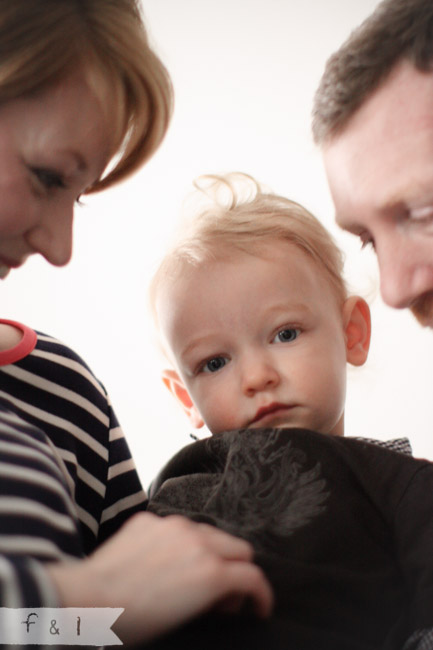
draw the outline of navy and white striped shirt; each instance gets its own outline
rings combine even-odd
[[[55,606],[56,598],[43,569],[43,562],[81,557],[88,554],[115,531],[134,512],[143,509],[146,496],[140,483],[131,455],[104,388],[80,357],[57,340],[10,321],[0,321],[18,326],[25,334],[19,345],[0,354],[0,607],[30,607]]]

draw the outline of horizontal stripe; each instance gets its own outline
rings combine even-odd
[[[109,437],[109,441],[112,442],[119,439],[124,438],[124,433],[121,427],[117,426],[118,427],[114,427],[110,430]]]
[[[9,410],[4,410],[0,408],[0,418],[1,426],[0,434],[9,435],[12,439],[21,440],[26,444],[31,444],[39,449],[47,458],[51,458],[51,454],[47,449],[46,442],[48,438],[42,430],[24,419],[13,412]],[[11,404],[8,404],[8,409],[11,409]],[[10,396],[8,393],[8,401],[10,401]]]
[[[62,472],[55,461],[46,456],[46,446],[44,445],[45,449],[43,454],[41,454],[39,448],[36,450],[29,446],[29,441],[27,436],[23,436],[25,439],[25,444],[21,444],[7,441],[0,439],[0,453],[4,462],[6,454],[12,456],[15,458],[21,458],[34,461],[56,472],[59,476],[63,476]],[[36,442],[32,440],[31,443]]]
[[[68,504],[68,506],[72,505],[68,494],[65,490],[63,484],[59,483],[56,479],[39,470],[19,466],[1,461],[0,464],[0,473],[2,480],[9,479],[13,482],[18,481],[35,485],[38,485],[50,492],[59,495],[63,502]]]
[[[28,555],[32,557],[36,556],[41,558],[61,560],[67,561],[72,559],[72,556],[62,551],[57,544],[47,538],[19,535],[7,535],[3,533],[0,537],[0,553],[15,555]]]
[[[108,416],[99,409],[91,402],[79,394],[56,383],[14,365],[3,367],[2,372],[30,385],[35,387],[39,390],[43,390],[64,400],[75,404],[92,415],[96,419],[100,421],[104,426],[108,426],[109,422]]]
[[[24,516],[42,521],[62,532],[73,534],[76,533],[77,529],[71,517],[63,513],[59,513],[45,505],[34,501],[34,500],[11,496],[2,496],[0,500],[0,515],[7,516],[21,517]]]
[[[14,556],[11,562],[6,562],[3,577],[0,567],[0,592],[12,593],[16,585],[17,605],[27,606],[30,597],[33,606],[55,606],[56,596],[39,559],[78,560],[83,551],[89,554],[94,551],[98,536],[115,532],[131,512],[145,500],[129,449],[103,386],[86,365],[74,352],[55,339],[39,333],[37,345],[29,356],[0,370],[0,478],[3,482],[5,496],[0,503],[0,530],[9,532],[0,534],[0,551]],[[100,519],[109,523],[99,531]],[[71,491],[71,496],[65,485],[65,477]],[[6,606],[2,598],[0,606]]]
[[[103,511],[101,519],[101,524],[111,519],[117,515],[117,514],[142,503],[147,499],[143,491],[140,491],[136,493],[119,500],[114,504]]]
[[[71,434],[89,447],[103,459],[108,461],[108,450],[90,435],[69,421],[30,405],[25,402],[10,395],[0,390],[0,396],[10,401],[23,411],[36,418],[71,433]]]
[[[79,479],[103,498],[104,498],[106,491],[106,487],[104,483],[99,480],[92,474],[91,474],[81,466],[79,465],[75,454],[69,451],[64,449],[56,448],[59,454],[64,462],[73,464],[76,468],[77,475]]]
[[[91,514],[79,506],[77,506],[77,511],[81,522],[88,526],[88,527],[93,533],[97,537],[99,529],[99,525],[98,523]]]
[[[135,464],[132,458],[121,462],[120,462],[110,467],[108,473],[108,480],[110,480],[117,476],[136,469]]]
[[[32,353],[32,356],[44,359],[45,360],[57,364],[75,372],[83,377],[97,389],[101,395],[105,398],[106,396],[105,392],[100,383],[96,378],[82,363],[55,353],[42,350],[35,348]],[[38,340],[44,337],[38,336]]]

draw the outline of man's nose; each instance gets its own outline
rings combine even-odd
[[[419,250],[410,242],[401,241],[394,247],[391,242],[383,249],[377,251],[380,273],[380,285],[382,298],[386,304],[393,308],[400,309],[410,307],[416,299],[428,292],[433,291],[433,258],[430,264],[424,264]]]
[[[70,260],[72,255],[73,233],[73,213],[74,207],[72,203],[62,205],[50,208],[43,214],[37,224],[27,233],[26,238],[27,242],[31,247],[35,253],[39,253],[50,263],[56,266],[65,266]]]

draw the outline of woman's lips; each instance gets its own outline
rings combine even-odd
[[[0,280],[4,279],[9,273],[11,269],[17,268],[21,266],[24,262],[26,258],[24,257],[22,260],[18,261],[10,259],[0,256]]]
[[[6,278],[6,277],[9,273],[11,269],[9,266],[0,261],[0,280],[2,280]]]

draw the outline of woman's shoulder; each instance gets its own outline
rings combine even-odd
[[[81,356],[74,350],[56,337],[34,330],[27,326],[14,321],[0,320],[0,338],[3,342],[5,349],[0,345],[0,371],[6,385],[4,389],[8,392],[14,388],[14,392],[18,390],[19,385],[26,387],[32,386],[34,390],[38,389],[51,394],[55,393],[59,398],[60,392],[64,399],[75,401],[71,396],[72,392],[97,406],[105,412],[108,408],[106,391],[104,387]],[[7,347],[8,340],[13,347]]]

